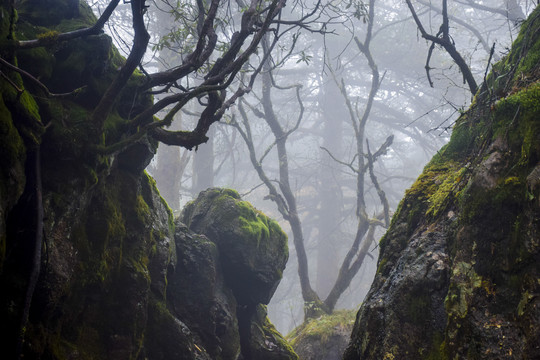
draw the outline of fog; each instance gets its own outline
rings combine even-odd
[[[209,187],[235,188],[243,198],[277,221],[289,235],[289,261],[281,282],[268,308],[271,320],[284,335],[302,323],[306,306],[319,300],[335,309],[357,309],[368,291],[377,267],[378,241],[404,193],[430,159],[449,140],[453,123],[473,99],[460,67],[444,47],[423,38],[405,0],[347,1],[316,2],[290,0],[282,13],[281,22],[273,25],[270,33],[230,86],[249,89],[231,104],[219,122],[213,124],[208,133],[209,140],[192,151],[162,144],[147,170],[156,180],[161,193],[176,214],[201,191]],[[520,21],[535,5],[533,1],[464,0],[448,2],[448,41],[455,46],[477,83],[481,84],[489,65],[505,55],[519,28]],[[162,70],[193,48],[197,37],[193,19],[197,18],[195,2],[156,2],[150,4],[148,23],[152,49],[144,57],[146,69]],[[442,1],[419,1],[411,2],[426,32],[437,38],[444,38]],[[216,30],[220,39],[217,45],[226,49],[245,6],[242,1],[221,4]],[[195,126],[208,101],[202,96],[187,103],[176,115],[170,130],[190,129]],[[119,11],[109,31],[120,51],[128,55],[131,32],[128,12]],[[341,266],[352,280],[338,292],[335,285]],[[300,282],[298,259],[306,256],[307,285]],[[205,74],[194,73],[177,86],[201,83]],[[337,292],[337,302],[325,302],[332,291]],[[104,7],[96,3],[94,7],[97,13]],[[211,61],[218,62],[219,53]],[[316,295],[310,298],[310,288]]]

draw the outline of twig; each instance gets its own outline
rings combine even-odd
[[[6,67],[22,75],[28,79],[36,85],[43,91],[44,91],[47,97],[64,97],[72,95],[80,91],[83,87],[74,90],[68,93],[63,93],[59,94],[51,93],[47,87],[41,82],[29,73],[10,63],[4,59],[0,57],[0,63]],[[3,77],[7,79],[16,89],[21,94],[24,90],[20,89],[10,80],[2,73]]]

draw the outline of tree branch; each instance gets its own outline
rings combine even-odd
[[[467,83],[470,91],[472,95],[476,94],[478,87],[470,68],[457,50],[450,38],[449,33],[449,26],[447,10],[447,0],[443,0],[442,13],[443,21],[437,37],[427,33],[422,24],[410,0],[405,0],[409,8],[417,26],[423,38],[432,42],[428,56],[428,61],[426,64],[426,69],[428,77],[429,78],[429,59],[433,50],[433,44],[438,44],[444,48],[458,66],[464,78],[464,83]],[[431,79],[429,79],[431,85],[432,85]]]

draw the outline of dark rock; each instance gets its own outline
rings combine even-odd
[[[192,234],[181,223],[177,223],[175,239],[177,257],[173,271],[169,271],[167,296],[172,310],[176,317],[183,319],[188,326],[195,332],[211,357],[215,359],[236,359],[240,353],[240,342],[236,312],[236,301],[231,290],[224,285],[219,255],[216,245],[204,236]]]

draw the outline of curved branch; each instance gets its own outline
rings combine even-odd
[[[84,87],[79,88],[72,91],[68,93],[60,93],[62,94],[51,93],[47,87],[41,82],[29,73],[12,64],[0,57],[0,64],[22,75],[28,79],[37,86],[45,93],[47,97],[63,97],[71,95],[83,89]],[[14,86],[15,86],[18,92],[22,92],[23,90],[16,87],[9,78],[5,78]]]
[[[432,42],[433,43],[429,53],[428,61],[426,65],[426,70],[429,71],[429,59],[431,55],[433,44],[438,44],[444,48],[458,66],[464,78],[464,83],[467,83],[470,91],[472,95],[476,94],[478,87],[473,75],[469,67],[451,40],[449,34],[449,27],[447,9],[447,0],[443,0],[442,14],[443,18],[443,22],[437,36],[434,36],[426,32],[410,0],[405,0],[410,10],[414,20],[423,38]]]

